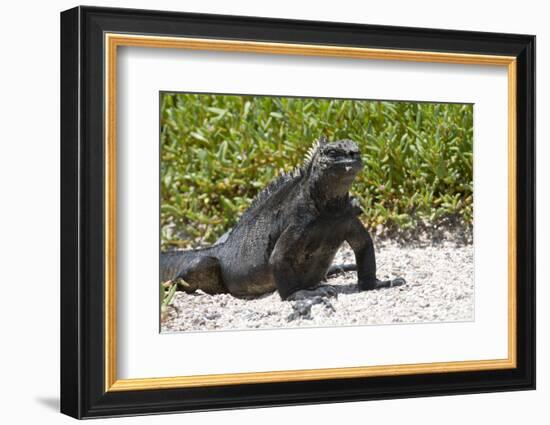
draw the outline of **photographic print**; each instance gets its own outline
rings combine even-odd
[[[474,319],[473,211],[473,104],[162,92],[160,96],[160,319],[162,332],[232,330],[470,321]]]

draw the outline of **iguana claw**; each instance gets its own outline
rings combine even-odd
[[[360,281],[358,285],[361,290],[374,290],[378,289],[395,287],[405,285],[406,281],[400,277],[391,280],[387,280],[383,281],[377,279],[364,282]]]

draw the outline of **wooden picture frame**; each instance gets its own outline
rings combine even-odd
[[[122,9],[78,7],[61,13],[61,243],[61,412],[77,418],[81,418],[252,407],[532,389],[535,384],[535,36],[410,28]],[[508,357],[504,359],[382,366],[334,368],[135,379],[117,379],[116,272],[117,259],[116,222],[117,195],[116,191],[117,51],[122,46],[333,57],[435,63],[480,64],[506,67],[508,71],[508,231]]]

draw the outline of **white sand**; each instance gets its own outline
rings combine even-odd
[[[445,241],[418,244],[412,247],[405,247],[392,242],[378,243],[377,253],[378,278],[383,280],[402,276],[408,283],[404,286],[372,291],[358,291],[355,272],[350,272],[332,277],[326,282],[336,287],[338,298],[330,298],[334,311],[321,304],[312,306],[311,319],[300,318],[289,322],[287,317],[293,312],[292,301],[282,301],[276,292],[253,299],[238,299],[228,294],[210,295],[200,292],[192,294],[177,292],[161,326],[163,332],[304,327],[436,322],[471,321],[474,317],[473,248],[470,242],[466,244]],[[354,263],[353,253],[347,244],[340,249],[334,263]]]

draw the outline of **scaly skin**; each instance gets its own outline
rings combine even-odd
[[[234,228],[212,247],[194,250],[165,253],[161,254],[161,281],[183,279],[185,283],[182,289],[191,292],[198,289],[210,294],[228,292],[235,296],[259,295],[277,290],[282,299],[297,300],[296,314],[307,315],[312,304],[311,300],[334,295],[334,291],[318,285],[324,282],[336,252],[346,240],[355,253],[359,289],[368,290],[404,284],[401,278],[383,282],[376,279],[376,264],[372,239],[358,217],[361,212],[357,202],[348,194],[356,174],[363,168],[358,146],[351,140],[343,140],[329,143],[323,138],[312,147],[304,164],[288,174],[283,174],[259,194]]]

